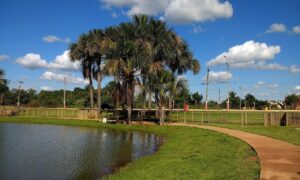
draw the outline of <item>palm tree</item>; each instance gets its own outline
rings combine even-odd
[[[4,84],[4,80],[5,81],[3,77],[4,76],[4,72],[1,68],[0,71],[0,84]]]
[[[151,88],[152,92],[154,92],[156,104],[158,106],[158,110],[160,125],[164,125],[165,107],[165,105],[167,101],[167,94],[169,91],[169,82],[171,81],[175,81],[175,77],[174,77],[172,72],[165,70],[163,70],[151,75],[151,79],[150,80],[153,85]]]
[[[80,61],[81,65],[82,74],[84,78],[84,79],[88,79],[89,83],[89,88],[90,104],[90,108],[93,109],[94,102],[94,98],[93,94],[94,92],[92,75],[93,71],[92,71],[94,63],[94,60],[91,55],[90,51],[91,51],[89,43],[90,43],[92,38],[87,34],[82,34],[79,38],[76,43],[71,44],[70,48],[70,52],[69,56],[70,56],[72,62],[79,61]]]
[[[173,107],[173,100],[175,95],[180,92],[187,88],[187,80],[183,78],[179,77],[175,78],[173,78],[171,82],[170,80],[168,83],[168,88],[169,92],[168,90],[169,98],[169,109],[170,111]]]
[[[148,49],[145,43],[138,38],[137,28],[134,24],[130,23],[122,23],[117,27],[117,31],[115,39],[116,39],[116,47],[111,49],[106,56],[107,61],[105,65],[109,72],[115,76],[120,78],[122,85],[126,90],[126,106],[128,114],[128,123],[131,124],[131,114],[133,106],[134,94],[135,87],[136,83],[136,78],[141,70],[146,66],[149,61],[148,54]]]

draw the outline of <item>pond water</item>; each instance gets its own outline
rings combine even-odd
[[[100,128],[77,127],[50,125],[20,124],[0,123],[0,179],[97,179],[112,173],[118,168],[140,157],[152,154],[157,151],[163,141],[163,137],[152,134],[139,132],[126,132]]]

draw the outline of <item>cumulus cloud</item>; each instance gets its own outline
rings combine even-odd
[[[276,55],[281,52],[280,46],[270,46],[265,43],[256,42],[252,40],[251,40],[239,45],[237,45],[232,47],[226,52],[221,53],[221,54],[207,62],[207,66],[212,67],[212,66],[223,65],[227,63],[231,66],[229,67],[238,68],[254,68],[258,69],[279,70],[283,70],[288,69],[285,67],[275,63],[271,64],[266,64],[265,62],[269,60],[273,60],[275,56]]]
[[[298,34],[300,34],[300,26],[294,26],[293,29],[293,33]]]
[[[116,7],[121,8],[125,7],[130,9],[126,13],[130,16],[134,14],[161,15],[165,19],[174,23],[183,24],[194,22],[201,22],[209,20],[214,20],[220,18],[228,18],[232,17],[233,13],[233,9],[231,4],[227,1],[224,2],[219,0],[188,0],[190,1],[182,0],[122,0],[103,0],[101,1],[106,8]]]
[[[66,77],[66,81],[69,83],[76,84],[87,84],[88,82],[89,81],[82,79],[84,78],[77,77],[73,75],[68,74],[64,74],[48,71],[47,71],[41,75],[40,78],[41,79],[46,80],[50,80],[60,82],[64,82],[64,78]]]
[[[9,56],[2,54],[4,55],[0,55],[0,61],[2,61],[6,60],[10,58]]]
[[[80,69],[80,63],[78,62],[71,62],[69,55],[69,50],[65,51],[64,52],[64,53],[60,55],[56,56],[55,60],[54,61],[49,63],[47,68],[54,69],[69,71],[76,71]]]
[[[63,54],[56,56],[56,58],[52,61],[49,64],[46,60],[42,59],[40,55],[38,54],[30,53],[24,56],[17,59],[16,62],[17,63],[26,68],[34,70],[34,69],[45,68],[51,69],[54,70],[73,71],[78,71],[80,68],[80,62],[71,62],[70,58],[69,57],[69,50],[67,50],[63,52]]]
[[[300,73],[300,68],[295,65],[291,65],[290,68],[290,72],[294,74],[296,74]]]
[[[294,90],[299,91],[300,91],[300,85],[296,86],[295,86]]]
[[[286,26],[284,24],[280,23],[275,23],[271,25],[270,25],[269,29],[266,30],[266,33],[281,33],[286,31]]]
[[[53,88],[48,86],[43,86],[39,88],[42,90],[45,91],[53,91]]]
[[[26,68],[32,69],[45,68],[47,67],[47,61],[41,58],[41,56],[39,54],[29,53],[24,56],[16,59],[16,63],[17,63]]]
[[[222,71],[217,72],[211,71],[209,73],[209,82],[226,82],[232,79],[233,76],[232,75],[230,72]],[[202,80],[205,81],[206,81],[206,79],[207,75],[203,77]]]
[[[62,39],[56,36],[52,35],[46,35],[48,36],[44,36],[42,39],[44,42],[49,43],[59,42],[68,43],[70,42],[70,39],[68,38]]]

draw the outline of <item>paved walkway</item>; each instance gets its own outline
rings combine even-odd
[[[168,125],[179,126],[186,126],[207,129],[223,133],[231,136],[236,137],[244,141],[254,148],[258,155],[260,163],[261,170],[260,177],[263,180],[269,179],[272,180],[282,179],[285,180],[300,180],[300,147],[283,141],[278,140],[264,136],[241,131],[224,128],[210,126],[196,125],[180,123],[173,123]]]

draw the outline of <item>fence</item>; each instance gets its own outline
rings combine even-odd
[[[229,110],[231,111],[223,110],[209,110],[191,109],[187,112],[185,112],[181,109],[174,109],[170,111],[166,110],[166,121],[173,122],[180,122],[198,124],[234,124],[244,126],[258,125],[259,126],[288,126],[293,125],[300,126],[300,110],[270,110],[266,111],[262,110]],[[113,119],[117,119],[115,115],[111,112],[104,112],[97,114],[96,110],[73,108],[65,108],[67,109],[59,108],[20,108],[19,111],[11,107],[0,107],[0,115],[16,115],[24,117],[47,117],[54,118],[77,119],[90,119],[99,120],[103,118]],[[135,109],[132,113],[132,120],[148,120],[152,121],[158,119],[157,115],[154,110],[146,111],[145,116],[142,116],[141,109]],[[124,112],[118,109],[118,119],[123,120],[127,119],[127,111]]]
[[[4,116],[5,115],[19,116],[24,117],[43,117],[54,118],[75,119],[93,119],[97,120],[98,116],[98,119],[102,119],[104,117],[110,117],[114,114],[108,112],[104,112],[97,114],[96,110],[85,109],[71,108],[65,108],[67,109],[61,108],[21,108],[18,110],[14,108],[10,107],[1,107],[0,110],[0,115]]]
[[[223,110],[200,110],[190,109],[187,113],[179,109],[170,111],[170,114],[167,118],[168,121],[175,122],[180,122],[198,124],[234,124],[244,126],[250,125],[273,126],[277,126],[281,125],[284,126],[293,125],[300,126],[300,111],[284,110],[277,111],[275,110],[264,111],[262,110],[229,110],[231,111]]]

